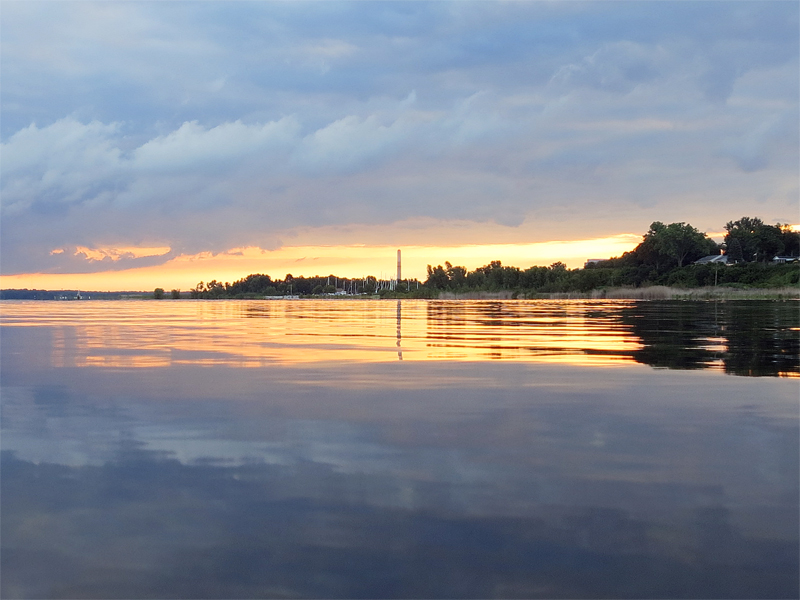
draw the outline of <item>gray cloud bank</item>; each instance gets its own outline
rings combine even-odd
[[[2,272],[79,272],[157,263],[175,255],[253,245],[269,249],[298,227],[354,224],[385,224],[420,217],[518,225],[523,222],[545,224],[579,215],[614,214],[597,234],[638,231],[652,220],[687,220],[704,229],[748,213],[771,219],[795,220],[798,212],[798,7],[796,3],[325,3],[66,3],[14,3],[4,6],[2,26]],[[172,252],[159,257],[88,261],[76,247],[171,246]]]

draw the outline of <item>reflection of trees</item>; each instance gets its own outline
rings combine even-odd
[[[706,303],[688,302],[642,302],[623,310],[623,320],[630,325],[634,334],[640,338],[643,347],[632,355],[639,362],[656,367],[676,369],[703,369],[718,361],[721,357],[720,352],[710,347],[708,338],[719,337],[721,330],[718,320],[717,307]]]
[[[459,333],[470,332],[474,337],[482,330],[486,331],[495,328],[500,328],[537,330],[541,328],[563,327],[569,324],[570,314],[566,303],[554,303],[549,305],[542,303],[533,304],[498,301],[465,302],[461,301],[431,301],[426,304],[427,313],[428,335],[435,339],[446,337],[450,339],[459,339]],[[514,331],[515,336],[521,332]]]
[[[431,302],[427,305],[428,340],[443,346],[493,348],[524,351],[530,358],[540,354],[580,354],[630,356],[637,361],[654,367],[689,370],[694,369],[722,368],[729,374],[752,376],[771,376],[800,373],[800,313],[796,302],[755,301],[754,300],[716,302],[690,301],[665,301],[618,304],[587,302],[583,303]],[[622,342],[637,338],[642,348]]]
[[[656,367],[679,369],[704,369],[721,362],[727,373],[754,376],[774,376],[784,373],[800,373],[800,343],[797,332],[800,325],[800,313],[795,302],[747,301],[729,301],[725,302],[657,302],[638,303],[633,307],[624,310],[624,321],[629,324],[644,346],[633,355],[637,361]]]
[[[796,302],[764,302],[729,302],[728,352],[725,360],[726,372],[737,374],[759,376],[786,373],[800,373],[800,315]]]

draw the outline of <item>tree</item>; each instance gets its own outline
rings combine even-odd
[[[783,254],[789,256],[800,256],[800,231],[796,231],[788,224],[777,223],[777,227],[781,230],[783,244],[784,244]]]
[[[490,264],[476,269],[476,273],[480,274],[480,280],[487,289],[492,290],[496,290],[503,289],[504,285],[504,280],[507,279],[504,268],[501,263],[501,261],[491,261]]]
[[[726,234],[724,240],[728,248],[730,249],[735,240],[741,248],[742,258],[746,263],[755,260],[756,252],[756,233],[759,228],[764,225],[760,218],[743,217],[736,221],[729,221],[725,226]]]
[[[225,286],[220,282],[215,281],[217,280],[213,280],[206,285],[206,291],[204,297],[208,297],[216,299],[221,297],[225,295],[226,291]]]
[[[154,292],[153,293],[153,298],[157,300],[160,300],[164,298],[164,289],[162,288],[155,288]]]
[[[460,288],[466,284],[466,279],[467,269],[462,266],[454,266],[448,261],[445,262],[446,272],[450,283],[450,287],[455,288]]]
[[[775,256],[785,252],[787,241],[792,249],[794,246],[794,240],[791,235],[791,228],[779,224],[775,226],[765,224],[760,218],[743,217],[737,221],[729,222],[725,225],[726,233],[725,242],[729,249],[737,240],[741,247],[743,259],[748,262],[753,261],[768,262]]]
[[[663,223],[657,221],[652,223],[648,231],[643,237],[643,241],[636,247],[632,253],[636,263],[652,266],[657,272],[661,266],[665,266],[669,259],[663,252],[662,244],[659,241],[666,227]]]
[[[205,291],[204,282],[200,281],[195,287],[194,289],[190,290],[190,297],[193,299],[197,299],[205,297]]]
[[[706,235],[687,223],[679,222],[663,226],[656,235],[655,246],[660,253],[669,257],[677,262],[677,266],[681,267],[688,261],[696,260],[713,252],[716,246]]]
[[[543,287],[547,284],[550,271],[549,267],[539,266],[532,266],[524,271],[521,275],[521,283],[522,287],[530,289],[538,289]]]
[[[726,255],[735,262],[740,262],[744,260],[743,255],[743,251],[741,243],[738,238],[732,238],[730,242],[727,245]]]
[[[172,289],[171,292],[171,298],[174,299],[180,299],[180,290],[178,289]]]
[[[271,278],[267,275],[261,274],[251,274],[245,278],[234,282],[229,288],[228,292],[232,295],[245,294],[264,294],[267,289],[271,286],[272,282]]]
[[[427,265],[427,278],[425,284],[426,287],[430,287],[436,289],[446,289],[449,283],[449,279],[447,273],[441,265],[434,267]]]
[[[774,257],[782,254],[784,250],[783,233],[779,227],[763,224],[756,232],[756,260],[763,262],[771,261]]]

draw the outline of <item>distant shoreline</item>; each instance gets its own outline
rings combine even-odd
[[[194,299],[211,301],[220,300],[375,300],[379,299],[392,300],[593,300],[611,299],[632,300],[787,300],[800,299],[800,287],[790,286],[775,288],[749,288],[719,287],[680,288],[665,286],[648,286],[636,288],[626,287],[606,288],[580,292],[527,293],[511,290],[492,291],[448,292],[424,296],[411,293],[392,293],[379,297],[372,295],[304,296],[277,296],[244,298]],[[0,301],[11,301],[82,302],[96,300],[116,301],[133,300],[155,300],[150,292],[84,292],[81,299],[56,297],[65,291],[31,290],[39,297],[7,297],[6,292],[19,292],[24,290],[0,290]],[[165,298],[156,301],[190,300],[183,295],[180,299]]]

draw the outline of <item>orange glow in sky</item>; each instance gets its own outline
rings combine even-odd
[[[608,237],[582,240],[526,243],[432,246],[361,245],[285,246],[276,250],[265,250],[255,247],[234,249],[218,254],[205,253],[189,256],[178,256],[160,265],[124,270],[83,273],[1,275],[0,283],[1,288],[73,289],[98,291],[151,290],[156,288],[189,290],[201,281],[232,282],[253,273],[265,273],[275,278],[282,278],[289,273],[295,276],[334,275],[345,277],[363,277],[369,275],[387,279],[395,276],[397,248],[402,250],[403,278],[426,279],[426,266],[442,264],[446,261],[472,270],[495,260],[524,269],[534,265],[547,266],[559,260],[571,268],[582,267],[587,258],[608,258],[632,249],[641,241],[641,234],[620,234]],[[123,256],[149,256],[166,253],[168,248],[116,248],[96,249],[80,248],[80,252],[89,260]]]

